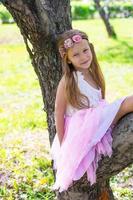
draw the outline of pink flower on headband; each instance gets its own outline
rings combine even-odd
[[[72,40],[76,43],[80,42],[82,39],[83,38],[79,35],[74,35],[72,38]]]

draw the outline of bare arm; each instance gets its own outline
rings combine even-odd
[[[59,83],[57,90],[55,104],[55,119],[56,131],[59,139],[60,145],[61,145],[64,134],[64,116],[66,109],[66,100],[64,90],[65,90],[64,85],[64,77],[62,77],[61,81]]]

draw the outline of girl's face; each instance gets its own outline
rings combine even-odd
[[[68,50],[68,64],[72,63],[75,69],[81,71],[83,71],[89,68],[92,61],[92,55],[91,50],[89,46],[88,41],[84,39],[82,39],[81,42],[77,43],[73,43],[75,44],[69,49]]]

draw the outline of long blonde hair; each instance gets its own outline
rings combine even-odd
[[[89,100],[85,95],[81,93],[78,87],[74,77],[74,73],[72,72],[76,71],[73,65],[68,63],[68,54],[67,56],[68,49],[65,49],[64,46],[64,41],[69,38],[71,38],[75,35],[79,34],[82,38],[87,40],[91,50],[92,54],[92,61],[90,66],[89,69],[88,69],[97,86],[99,86],[101,89],[102,94],[102,98],[105,98],[105,84],[104,77],[97,60],[93,44],[91,43],[89,43],[87,34],[79,30],[73,29],[66,31],[62,34],[58,36],[57,43],[58,49],[64,48],[64,55],[62,58],[62,62],[63,72],[65,79],[65,91],[67,102],[76,108],[87,108],[89,105]],[[87,103],[87,104],[85,103],[86,101]]]

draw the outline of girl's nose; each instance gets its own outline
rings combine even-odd
[[[86,54],[82,53],[81,57],[81,61],[85,61],[86,60],[88,56]]]

